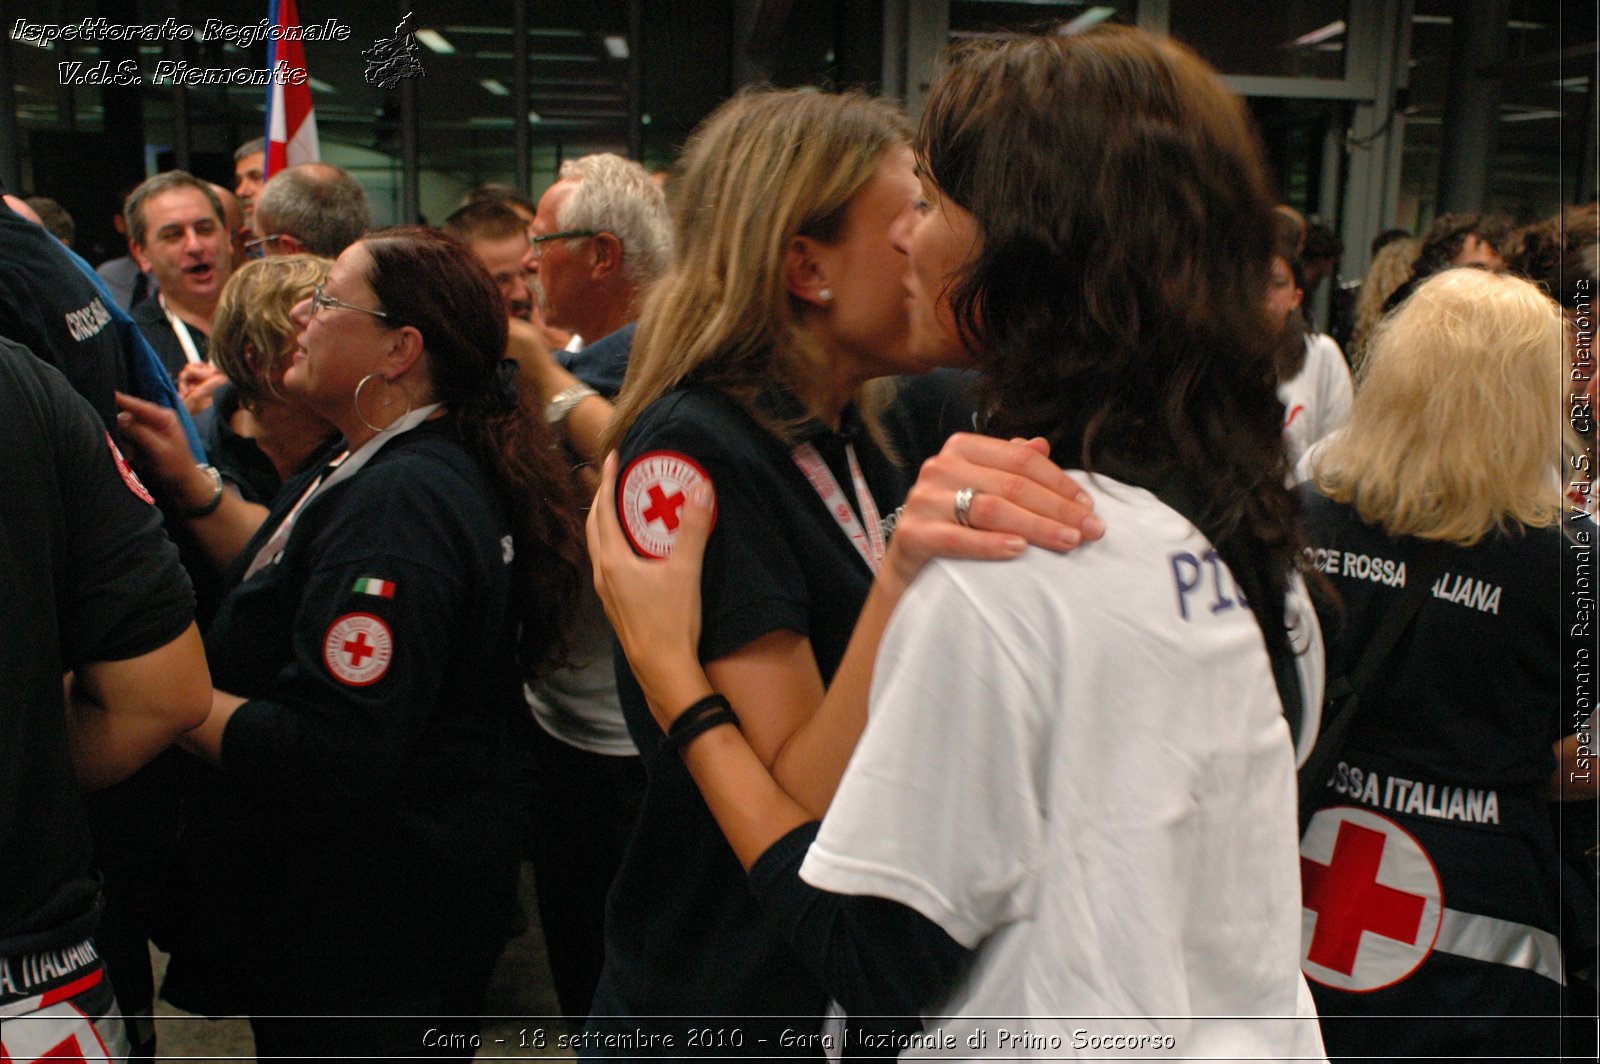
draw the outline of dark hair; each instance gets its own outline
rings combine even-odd
[[[1392,228],[1383,231],[1373,238],[1370,247],[1370,256],[1375,258],[1382,249],[1394,241],[1408,238],[1412,235],[1408,230],[1397,228]]]
[[[1319,259],[1329,259],[1338,260],[1343,253],[1343,243],[1330,227],[1319,223],[1313,223],[1308,228],[1300,258],[1303,261]]]
[[[466,203],[483,202],[497,202],[509,206],[513,205],[523,208],[530,214],[535,214],[537,209],[533,200],[512,186],[497,182],[485,182],[473,188],[467,195]]]
[[[1186,483],[1198,498],[1200,529],[1220,548],[1236,547],[1270,569],[1269,588],[1280,602],[1299,539],[1297,496],[1291,491],[1264,299],[1275,226],[1257,141],[1244,108],[1209,67],[1183,46],[1127,27],[1102,27],[1080,35],[975,42],[960,49],[929,97],[916,145],[919,163],[946,195],[974,215],[983,236],[975,259],[951,282],[951,302],[958,328],[986,374],[983,399],[990,432],[1002,436],[1045,436],[1058,459],[1108,471],[1142,469],[1145,481]]]
[[[464,241],[470,241],[476,239],[499,240],[515,235],[526,235],[526,227],[520,215],[503,201],[490,199],[471,200],[446,218],[441,227],[448,234]]]
[[[153,196],[177,189],[190,188],[197,190],[204,195],[212,209],[219,226],[226,227],[225,214],[219,198],[209,183],[202,181],[186,171],[174,170],[155,175],[137,185],[127,198],[124,208],[125,223],[130,237],[134,243],[142,247],[146,244],[146,223],[144,215],[144,204]]]
[[[1455,257],[1462,252],[1467,236],[1475,236],[1498,251],[1505,246],[1510,230],[1509,220],[1501,216],[1478,214],[1447,214],[1438,217],[1423,236],[1423,243],[1413,268],[1413,280],[1419,281],[1450,267]]]
[[[501,367],[509,333],[502,295],[482,265],[460,242],[434,229],[398,226],[373,232],[361,241],[373,262],[368,281],[394,328],[413,326],[422,336],[435,398],[446,405],[448,424],[498,487],[513,524],[515,549],[513,568],[519,586],[525,668],[531,671],[554,663],[566,649],[586,564],[576,487],[549,426],[522,401],[510,394]]]
[[[1592,202],[1579,206],[1565,206],[1557,216],[1519,229],[1509,241],[1505,256],[1510,267],[1544,287],[1549,294],[1569,310],[1576,310],[1579,303],[1592,300],[1597,272],[1596,244],[1600,242],[1600,209]]]

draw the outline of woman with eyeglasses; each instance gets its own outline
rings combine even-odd
[[[499,359],[507,338],[503,301],[488,274],[461,244],[432,230],[402,228],[373,232],[344,252],[293,316],[301,332],[282,386],[339,429],[346,445],[331,461],[290,482],[234,566],[234,585],[206,638],[215,691],[212,714],[185,744],[217,767],[223,796],[218,807],[201,810],[213,837],[210,890],[197,892],[192,951],[173,962],[193,965],[191,1010],[250,1014],[260,1055],[403,1057],[423,1050],[426,1030],[459,1037],[434,1045],[465,1046],[478,1016],[492,967],[511,925],[520,843],[508,788],[508,728],[521,709],[519,660],[544,664],[560,646],[579,580],[582,555],[571,483],[547,428],[521,404]]]
[[[759,716],[783,705],[779,689],[734,697],[745,677],[696,661],[720,620],[715,575],[725,496],[742,485],[713,473],[716,503],[685,501],[675,550],[665,563],[637,557],[629,541],[627,471],[612,502],[613,462],[588,526],[597,584],[667,747],[660,758],[691,778],[729,843],[755,907],[816,982],[852,1013],[899,1018],[899,1031],[832,1047],[844,1054],[905,1051],[905,1056],[1095,1058],[1125,1054],[1193,1059],[1320,1059],[1321,1041],[1299,962],[1301,915],[1295,824],[1295,742],[1284,716],[1320,704],[1320,646],[1310,605],[1293,570],[1298,536],[1262,303],[1270,257],[1271,201],[1247,111],[1207,66],[1182,46],[1123,27],[980,44],[958,53],[930,93],[916,145],[921,194],[916,217],[898,231],[913,358],[972,362],[984,372],[986,427],[1002,436],[1042,437],[1091,494],[1107,536],[1067,555],[1029,549],[1004,562],[948,561],[880,570],[869,610],[894,608],[886,631],[865,640],[872,699],[818,725],[775,766]],[[678,890],[656,884],[657,917],[679,918]]]

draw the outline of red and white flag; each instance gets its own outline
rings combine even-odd
[[[298,14],[295,0],[271,0],[269,21],[274,31],[269,35],[267,63],[270,76],[269,80],[266,119],[267,151],[262,179],[289,166],[320,160],[318,136]]]

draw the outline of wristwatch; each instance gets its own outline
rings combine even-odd
[[[565,421],[575,407],[588,398],[600,394],[593,388],[580,382],[566,387],[550,399],[545,408],[546,421],[552,425],[558,425]]]
[[[224,487],[222,475],[214,465],[202,464],[198,468],[207,475],[212,484],[212,495],[206,502],[198,506],[177,509],[178,516],[188,520],[210,515],[218,509],[222,500]]]

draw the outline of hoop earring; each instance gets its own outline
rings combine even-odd
[[[405,411],[382,428],[368,421],[361,409],[360,397],[365,386],[374,379],[383,380],[386,386],[392,383],[377,373],[369,373],[358,382],[353,397],[353,405],[358,418],[365,426],[375,433],[382,433],[399,420],[410,414],[412,410],[412,404],[409,394],[403,386],[399,386],[406,401]],[[393,405],[392,397],[382,400],[381,406],[388,407]]]

